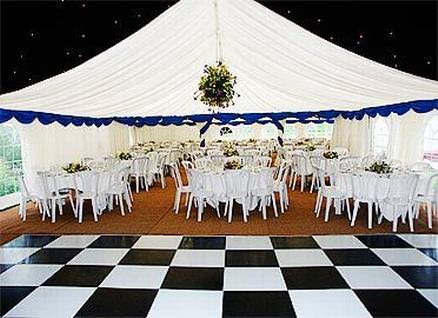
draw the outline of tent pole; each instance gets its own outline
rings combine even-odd
[[[216,58],[217,62],[223,62],[222,42],[221,37],[220,26],[219,19],[218,0],[214,0],[214,8],[215,26],[216,46]]]

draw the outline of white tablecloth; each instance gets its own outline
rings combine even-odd
[[[195,170],[191,182],[190,180],[192,186],[199,187],[208,194],[208,200],[213,206],[215,202],[226,202],[228,197],[227,196],[230,190],[228,188],[225,175],[229,174],[235,187],[241,183],[237,174],[233,174],[234,171],[230,170],[219,171],[219,172]],[[242,169],[241,171],[248,174],[248,191],[249,195],[247,199],[247,206],[249,211],[253,210],[257,207],[260,198],[256,194],[264,191],[269,185],[269,180],[266,180],[266,176],[270,175],[262,170],[248,170]],[[241,204],[240,200],[236,201]],[[272,168],[264,168],[268,170]]]

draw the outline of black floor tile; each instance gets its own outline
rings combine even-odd
[[[392,269],[396,272],[412,286],[416,288],[436,288],[438,294],[438,266],[393,266]]]
[[[272,250],[227,250],[226,253],[226,266],[233,267],[279,267],[274,251]]]
[[[436,308],[415,290],[355,290],[355,292],[361,301],[372,315],[375,317],[436,317],[438,314],[438,309]]]
[[[356,237],[364,244],[370,248],[412,248],[412,246],[404,240],[399,237],[395,235],[357,235]]]
[[[175,253],[175,250],[160,250],[138,249],[132,249],[128,251],[128,252],[119,263],[125,265],[161,265],[165,266],[170,265],[171,262]]]
[[[69,286],[92,287],[97,287],[106,277],[110,273],[114,266],[104,266],[82,265],[66,265],[59,270],[42,284],[45,286]]]
[[[128,248],[132,247],[135,243],[140,237],[141,236],[130,236],[108,235],[104,235],[102,236],[101,236],[97,239],[89,246],[87,247],[92,248]]]
[[[157,294],[157,290],[147,289],[124,289],[102,288],[98,288],[87,301],[78,312],[75,317],[146,317]]]
[[[319,248],[319,246],[315,240],[312,237],[308,236],[310,237],[271,237],[271,241],[275,249],[284,249],[313,248]]]
[[[424,254],[428,256],[438,262],[438,249],[432,248],[420,248],[419,250]]]
[[[243,292],[225,291],[223,298],[223,318],[266,317],[296,317],[288,292],[284,291],[253,291],[249,292],[247,291]]]
[[[75,256],[82,251],[82,249],[70,248],[45,248],[41,249],[22,261],[20,263],[35,264],[65,264],[69,262]]]
[[[171,267],[168,271],[161,287],[161,288],[180,289],[192,289],[215,290],[222,290],[223,286],[223,282],[224,268],[210,268],[176,267]]]
[[[54,235],[21,235],[21,236],[3,245],[2,247],[42,247],[48,244],[59,237],[60,236]]]
[[[181,242],[179,248],[182,249],[225,249],[225,237],[184,237]]]
[[[294,267],[292,268],[282,268],[282,273],[286,284],[288,289],[326,289],[345,288],[349,288],[349,286],[340,274],[335,267]]]
[[[0,273],[4,272],[5,271],[15,265],[11,264],[0,264]]]
[[[2,286],[0,289],[0,315],[4,315],[35,289],[37,287],[18,287]]]
[[[334,265],[339,266],[346,266],[350,265],[354,266],[377,265],[386,265],[378,256],[368,249],[329,249],[324,251]]]

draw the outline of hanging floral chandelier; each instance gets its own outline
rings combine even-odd
[[[194,97],[195,100],[199,100],[208,107],[209,111],[215,112],[228,107],[234,105],[233,98],[235,96],[239,97],[240,95],[235,92],[234,85],[237,83],[236,78],[221,61],[214,65],[205,65],[204,70],[198,85],[198,91],[195,92]]]

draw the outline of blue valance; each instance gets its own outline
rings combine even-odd
[[[78,116],[64,115],[42,112],[0,109],[0,123],[6,122],[14,118],[19,122],[23,124],[28,124],[37,119],[42,124],[47,125],[56,122],[64,126],[72,124],[75,126],[87,125],[88,126],[107,126],[113,122],[117,122],[125,125],[138,127],[162,125],[163,126],[174,125],[178,126],[183,125],[196,125],[196,123],[209,123],[206,128],[211,124],[224,124],[235,125],[246,124],[248,125],[256,123],[263,124],[272,123],[275,125],[282,120],[286,120],[286,123],[318,123],[327,122],[332,123],[336,117],[341,116],[346,119],[361,119],[366,115],[373,117],[378,115],[386,117],[393,113],[400,115],[412,110],[418,113],[426,113],[434,110],[438,110],[438,99],[431,100],[420,100],[400,103],[389,105],[364,108],[357,111],[345,111],[331,110],[311,112],[289,112],[267,113],[244,113],[246,114],[232,113],[200,114],[181,116],[159,116],[137,117],[115,117],[99,118]]]

